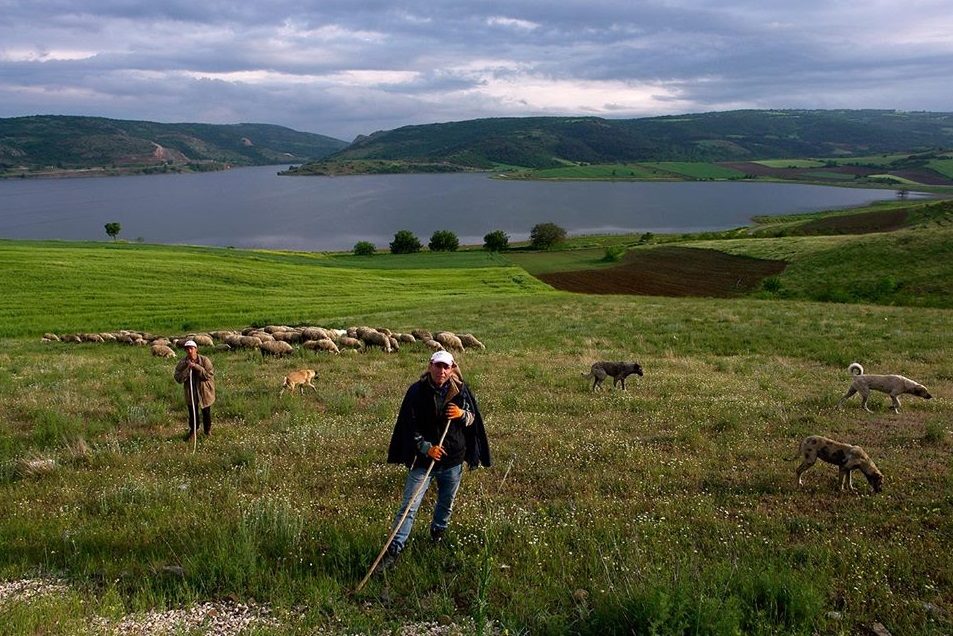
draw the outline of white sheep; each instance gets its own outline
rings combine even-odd
[[[485,345],[470,333],[460,333],[462,334],[457,334],[463,345],[467,347],[473,347],[478,348],[482,350],[486,349]]]

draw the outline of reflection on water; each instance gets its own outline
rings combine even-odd
[[[121,222],[121,238],[149,242],[307,250],[349,250],[357,241],[368,240],[384,250],[398,229],[411,229],[425,245],[434,230],[452,230],[464,244],[481,243],[486,232],[503,229],[514,241],[526,239],[533,224],[554,221],[573,234],[619,232],[686,232],[725,229],[749,224],[752,215],[792,213],[852,206],[895,197],[892,190],[840,188],[793,184],[718,182],[681,183],[505,181],[479,174],[354,176],[348,177],[278,177],[279,166],[266,166],[211,173],[78,179],[0,181],[0,238],[106,240],[104,223]]]

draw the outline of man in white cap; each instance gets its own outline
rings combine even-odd
[[[186,351],[186,356],[179,361],[174,370],[174,377],[177,382],[184,385],[185,397],[189,415],[189,429],[184,438],[190,442],[197,432],[198,420],[197,409],[201,409],[203,425],[203,430],[206,436],[210,435],[211,427],[211,407],[215,400],[214,368],[211,361],[208,357],[198,354],[196,341],[189,339],[183,345]]]
[[[430,527],[431,541],[440,542],[448,526],[455,497],[460,484],[464,461],[473,469],[492,464],[483,420],[474,397],[462,378],[452,355],[446,351],[438,351],[431,356],[427,370],[406,392],[394,429],[388,452],[388,463],[402,463],[409,467],[402,503],[394,522],[395,526],[408,511],[389,547],[383,563],[384,567],[392,565],[408,540],[418,508],[432,480],[437,480],[437,500]],[[432,471],[426,475],[432,462]],[[447,434],[440,443],[445,429]]]

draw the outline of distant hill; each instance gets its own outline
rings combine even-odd
[[[146,172],[161,169],[180,169],[203,170],[223,167],[293,163],[320,159],[347,146],[347,142],[317,134],[301,132],[275,125],[257,124],[218,125],[194,123],[166,124],[162,123],[73,116],[31,116],[0,119],[0,174],[56,170],[62,171],[100,169],[122,172]]]
[[[327,162],[365,161],[369,163],[395,161],[434,166],[438,164],[463,168],[491,169],[506,166],[540,169],[580,163],[617,163],[647,161],[747,161],[758,159],[814,157],[844,157],[953,147],[953,113],[903,112],[884,110],[744,110],[624,120],[578,117],[497,118],[404,127],[357,138],[349,147],[329,157]]]

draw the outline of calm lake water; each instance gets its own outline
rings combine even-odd
[[[146,242],[304,250],[350,250],[358,240],[368,240],[384,250],[398,229],[412,230],[425,245],[434,230],[452,230],[465,243],[481,243],[486,232],[503,229],[514,241],[526,239],[533,224],[554,221],[572,234],[620,232],[684,232],[725,229],[749,224],[751,216],[811,211],[857,205],[895,197],[892,190],[837,188],[806,185],[721,182],[682,183],[505,181],[480,174],[355,176],[341,177],[280,177],[275,173],[284,167],[268,166],[199,174],[0,181],[0,238],[106,240],[104,223],[121,222],[121,238]]]

